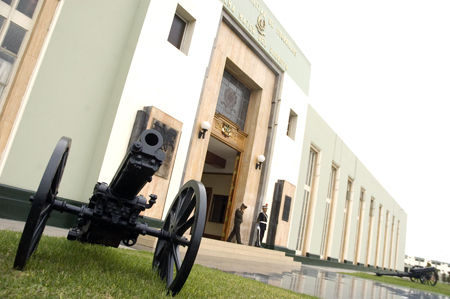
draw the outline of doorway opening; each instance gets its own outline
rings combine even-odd
[[[236,180],[239,164],[240,152],[234,149],[222,142],[218,139],[211,137],[209,142],[201,180],[205,186],[207,194],[207,210],[206,223],[204,233],[205,237],[221,240],[225,240],[227,218],[232,215],[229,210],[232,206],[234,198],[234,193]]]

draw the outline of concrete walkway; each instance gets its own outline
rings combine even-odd
[[[208,267],[228,272],[243,272],[260,274],[264,275],[281,274],[301,269],[301,262],[294,262],[292,258],[285,256],[283,252],[271,250],[221,241],[206,238],[202,238],[201,245],[195,263]],[[149,236],[139,236],[138,243],[131,248],[139,250],[147,250],[153,252],[157,239]],[[0,218],[0,230],[22,231],[24,226],[24,222],[5,219]],[[58,237],[66,237],[69,230],[50,226],[46,226],[43,234]],[[183,254],[182,247],[180,252]]]
[[[301,263],[293,261],[293,257],[287,257],[283,252],[226,242],[207,238],[202,238],[200,248],[195,263],[208,267],[217,269],[228,272],[247,272],[263,274],[267,275],[272,274],[281,274],[286,272],[290,272],[294,270],[300,270]],[[141,236],[136,245],[137,249],[145,249],[153,252],[156,242],[156,237]],[[180,252],[183,254],[182,247]]]
[[[0,230],[8,230],[22,232],[25,224],[26,223],[21,221],[17,221],[1,218],[0,219]],[[67,235],[68,230],[50,226],[47,225],[44,230],[44,234],[49,236],[60,237],[66,237]]]

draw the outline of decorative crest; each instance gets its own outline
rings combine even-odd
[[[232,136],[232,127],[231,129],[230,125],[224,123],[223,122],[221,131],[224,136],[227,137],[227,138]]]
[[[265,36],[265,30],[266,22],[265,17],[263,13],[261,13],[258,17],[256,27],[260,35]]]

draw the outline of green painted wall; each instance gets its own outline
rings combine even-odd
[[[90,1],[66,0],[63,6],[39,69],[4,168],[0,178],[0,183],[30,190],[36,189],[52,151],[58,139],[64,135],[72,138],[72,147],[60,188],[60,196],[81,201],[86,201],[98,177],[112,126],[130,64],[150,0],[102,0]]]

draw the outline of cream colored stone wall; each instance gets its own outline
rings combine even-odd
[[[307,229],[306,251],[301,253],[319,255],[324,221],[325,203],[332,163],[338,165],[337,197],[336,208],[334,216],[335,220],[330,229],[332,235],[329,256],[335,259],[364,264],[369,253],[369,264],[382,267],[402,270],[403,264],[406,222],[406,214],[389,194],[370,173],[356,156],[316,112],[309,106],[303,148],[303,152],[295,203],[294,222],[290,234],[289,248],[295,249],[297,239],[303,195],[308,155],[311,144],[319,151],[318,167],[315,178],[317,189],[309,212],[310,216]],[[357,222],[359,202],[359,196],[361,188],[366,189],[363,207],[363,213],[361,231],[361,238],[358,259],[355,261],[355,250],[357,239]],[[345,226],[344,210],[348,177],[353,180],[348,221],[347,231],[343,231]],[[375,204],[370,248],[368,251],[369,209],[371,196],[375,198]],[[391,247],[392,216],[395,216],[394,231],[394,239]],[[378,225],[379,205],[382,205],[380,222]],[[380,230],[377,253],[377,244],[378,226]],[[389,212],[388,222],[386,227],[386,211]],[[397,234],[398,221],[400,221],[400,228]],[[396,247],[397,235],[399,240]],[[376,261],[374,256],[378,255]]]

